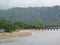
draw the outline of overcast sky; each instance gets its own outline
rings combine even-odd
[[[0,9],[6,9],[14,7],[38,7],[45,6],[49,6],[60,5],[60,0],[0,0]]]

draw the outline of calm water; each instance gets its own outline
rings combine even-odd
[[[16,39],[4,41],[1,42],[0,40],[0,45],[60,45],[60,28],[57,32],[57,30],[53,31],[55,30],[51,31],[52,30],[46,31],[40,31],[32,32],[32,35],[25,37],[21,37]]]

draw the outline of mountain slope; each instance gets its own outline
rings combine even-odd
[[[6,10],[0,10],[0,20],[4,19],[9,20],[14,22],[17,21],[29,23],[33,23],[42,22],[45,24],[60,24],[60,6],[56,6],[52,7],[33,7],[25,8],[21,8],[17,7]]]

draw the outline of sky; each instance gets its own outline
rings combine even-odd
[[[60,0],[0,0],[0,9],[6,9],[14,7],[36,7],[47,6],[51,6],[60,5]]]

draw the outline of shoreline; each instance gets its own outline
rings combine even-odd
[[[28,36],[32,34],[32,32],[37,31],[34,29],[17,29],[21,31],[18,31],[10,33],[0,33],[0,41],[5,40],[14,39],[15,38]]]

